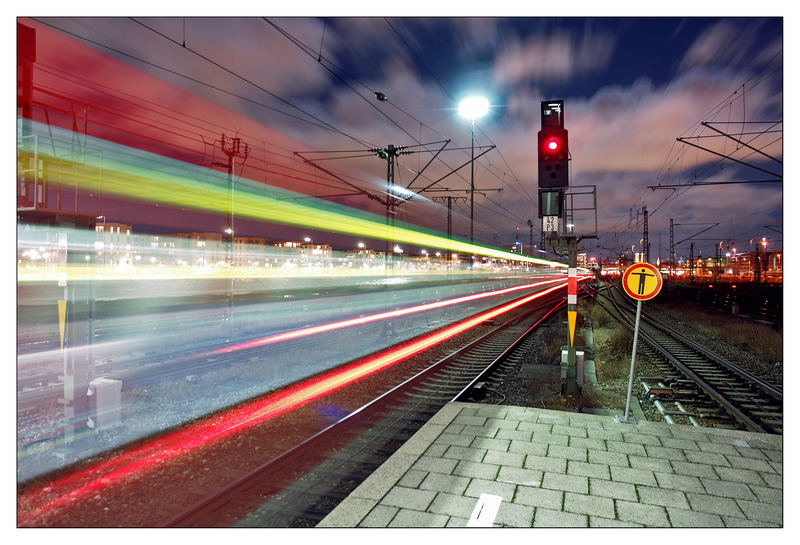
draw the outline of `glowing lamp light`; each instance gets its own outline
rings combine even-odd
[[[483,116],[489,111],[489,101],[484,97],[470,97],[461,101],[458,108],[459,114],[463,117],[474,120]]]
[[[548,151],[553,152],[557,151],[560,146],[560,142],[558,138],[552,137],[546,141],[545,145]]]

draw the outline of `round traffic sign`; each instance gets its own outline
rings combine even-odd
[[[663,283],[662,277],[658,269],[654,265],[644,262],[640,262],[632,265],[625,270],[622,277],[622,286],[628,296],[634,299],[642,301],[651,299],[659,293],[662,287]]]

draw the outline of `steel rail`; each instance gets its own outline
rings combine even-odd
[[[701,377],[673,355],[648,333],[640,329],[639,334],[646,341],[670,363],[683,374],[693,382],[707,395],[717,403],[739,422],[751,431],[765,433],[769,432],[743,412]],[[619,306],[615,298],[609,297],[612,303],[626,322],[630,323],[630,317]],[[665,333],[669,336],[672,329],[667,326]],[[715,355],[711,359],[717,361]]]
[[[160,524],[161,527],[207,526],[213,513],[218,512],[249,490],[262,485],[261,497],[272,496],[291,485],[291,482],[263,482],[267,476],[276,474],[287,476],[298,473],[305,474],[322,461],[318,458],[324,445],[326,451],[339,451],[361,433],[367,430],[381,412],[405,394],[461,355],[478,346],[520,320],[517,315],[450,354],[434,363],[322,430],[222,488]],[[523,316],[539,311],[545,304],[540,304],[526,312]]]

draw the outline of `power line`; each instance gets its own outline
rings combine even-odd
[[[208,62],[216,65],[283,103],[299,111],[322,124],[321,125],[279,109],[238,94],[193,77],[165,67],[91,39],[42,20],[33,18],[37,22],[91,44],[95,45],[166,72],[180,77],[206,87],[235,97],[263,108],[268,109],[314,126],[336,132],[361,144],[368,145],[368,144],[346,133],[277,95],[238,75],[193,50],[178,43],[170,38],[166,38],[183,49],[202,58]],[[146,28],[150,28],[135,20],[133,20]]]

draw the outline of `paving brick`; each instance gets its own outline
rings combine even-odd
[[[613,519],[606,519],[606,518],[591,516],[590,514],[589,519],[589,527],[642,527],[642,525],[640,524],[628,521],[621,521]]]
[[[519,430],[515,430],[503,428],[504,429],[498,429],[495,437],[498,439],[506,439],[514,441],[522,441],[529,442],[532,436],[533,432],[529,431]]]
[[[534,432],[531,441],[537,443],[554,444],[558,444],[562,445],[567,446],[568,442],[568,436],[564,435],[557,435],[549,433],[539,432]]]
[[[450,458],[460,460],[465,460],[478,462],[482,461],[487,449],[467,447],[462,447],[451,444],[442,456],[444,458]]]
[[[697,442],[710,442],[708,434],[701,430],[686,426],[678,426],[673,431],[673,436],[676,438],[681,438],[691,440]]]
[[[588,517],[585,515],[569,513],[542,508],[537,508],[535,513],[533,527],[548,527],[563,528],[584,527],[588,527]]]
[[[395,486],[386,495],[380,502],[383,505],[413,509],[421,511],[425,511],[432,501],[436,494],[436,491],[415,489],[403,487]]]
[[[381,505],[376,505],[358,525],[360,527],[371,528],[383,528],[387,527],[392,519],[400,509],[397,507]]]
[[[782,475],[783,471],[783,466],[782,462],[778,462],[770,461],[769,463],[770,465],[773,469],[775,473],[780,474]]]
[[[501,466],[496,479],[498,481],[521,485],[540,487],[543,477],[543,472],[539,470],[524,469],[515,467],[505,466]]]
[[[452,471],[453,474],[472,478],[493,479],[497,476],[500,466],[492,464],[484,464],[476,462],[466,461],[459,461]]]
[[[488,422],[486,417],[475,416],[471,416],[460,414],[452,420],[451,424],[458,424],[483,427]]]
[[[536,423],[538,415],[527,411],[523,408],[517,407],[509,407],[509,411],[506,418],[512,420]]]
[[[445,527],[448,520],[449,516],[407,509],[400,509],[388,525],[391,528],[406,528],[437,527]]]
[[[704,488],[698,477],[692,476],[658,472],[654,472],[659,488],[680,490],[686,492],[706,493]]]
[[[686,495],[692,510],[697,511],[729,516],[744,517],[744,515],[734,499],[717,496],[688,492]]]
[[[538,414],[537,422],[542,423],[552,424],[569,425],[569,413],[560,413],[555,411],[547,412],[542,412],[537,410],[531,412],[537,412]]]
[[[463,518],[469,520],[476,504],[476,498],[440,492],[435,497],[427,511],[437,514],[450,515]]]
[[[468,426],[463,426],[459,434],[470,438],[470,443],[473,438],[479,436],[481,437],[494,438],[500,429],[495,426],[474,426],[466,425]]]
[[[352,528],[357,527],[363,518],[372,510],[375,505],[374,501],[369,499],[359,498],[350,496],[346,498],[328,515],[316,526],[328,528],[337,527]]]
[[[615,500],[617,515],[617,519],[641,524],[647,527],[666,527],[670,526],[667,516],[665,508],[661,506],[649,505],[619,500]]]
[[[574,427],[567,425],[558,425],[553,425],[551,433],[553,434],[580,437],[587,437],[587,429],[584,427]]]
[[[506,452],[501,452],[493,450],[488,450],[482,462],[493,464],[506,466],[523,467],[525,455],[520,453]]]
[[[750,489],[759,501],[766,503],[777,504],[782,504],[783,492],[779,489],[772,488],[754,485],[748,485]]]
[[[436,457],[425,456],[423,455],[414,463],[413,468],[414,469],[425,471],[431,471],[441,473],[451,473],[458,463],[458,461],[454,459],[447,459]]]
[[[626,443],[637,443],[643,445],[661,446],[660,438],[656,435],[652,435],[645,433],[623,432],[623,438]]]
[[[475,437],[470,446],[473,448],[493,450],[503,452],[507,451],[510,444],[510,440],[504,439],[481,437]]]
[[[604,417],[592,418],[586,414],[582,414],[578,416],[574,416],[570,415],[569,420],[569,425],[572,427],[582,427],[587,429],[603,429],[603,425],[602,423],[605,418]]]
[[[523,504],[536,507],[543,507],[557,510],[561,510],[563,503],[564,492],[560,491],[528,486],[517,486],[516,494],[514,498],[514,503]]]
[[[424,480],[419,484],[419,488],[425,490],[430,490],[454,494],[463,494],[470,481],[471,478],[455,475],[436,473],[428,473]]]
[[[705,452],[716,453],[726,455],[739,456],[739,453],[735,447],[731,444],[718,443],[710,442],[698,442],[698,446],[701,452]]]
[[[553,473],[545,471],[542,483],[542,487],[552,489],[574,492],[584,494],[588,494],[588,478],[584,476],[560,474],[561,473]]]
[[[678,438],[673,437],[671,438],[661,438],[662,446],[668,448],[672,448],[684,450],[693,450],[697,451],[699,448],[696,442],[688,439]]]
[[[639,500],[636,489],[633,484],[600,479],[589,478],[589,490],[591,495],[596,496],[601,496],[614,499],[618,499],[635,502]]]
[[[464,493],[465,496],[471,496],[477,498],[482,494],[489,494],[501,496],[504,501],[511,502],[515,493],[516,485],[508,483],[473,478]]]
[[[658,436],[660,438],[670,438],[674,436],[673,433],[675,426],[663,423],[644,421],[638,424],[637,427],[638,433],[648,435]]]
[[[446,524],[446,528],[464,528],[468,525],[469,519],[459,517],[451,516]]]
[[[605,440],[622,441],[622,432],[613,430],[603,429],[587,429],[587,434],[589,438],[593,438]]]
[[[460,434],[464,428],[465,426],[462,424],[454,424],[452,423],[445,427],[445,428],[442,433]]]
[[[606,445],[603,439],[594,438],[590,438],[570,436],[569,439],[568,446],[573,447],[577,447],[587,449],[602,450],[606,450]]]
[[[746,447],[734,445],[736,449],[741,457],[752,458],[764,460],[769,460],[770,458],[760,449],[750,447]]]
[[[647,457],[665,459],[671,461],[682,461],[687,460],[683,450],[677,448],[656,446],[650,445],[645,445],[645,449]]]
[[[644,457],[633,455],[629,455],[628,457],[631,468],[640,469],[647,469],[653,471],[659,471],[667,473],[674,471],[668,459],[661,458]]]
[[[467,435],[455,434],[443,432],[435,439],[434,444],[454,445],[466,447],[470,445],[470,443],[475,439]]]
[[[615,518],[615,512],[614,501],[610,498],[565,492],[564,503],[564,511],[581,514],[592,515],[608,518]]]
[[[636,425],[632,426],[631,424],[627,423],[619,422],[615,422],[612,418],[607,420],[603,421],[603,429],[621,432],[629,432],[636,429]]]
[[[771,460],[781,462],[783,459],[782,454],[782,450],[760,449],[761,452]]]
[[[765,484],[759,475],[759,473],[745,469],[739,469],[727,467],[716,467],[714,468],[721,480],[746,483],[748,484],[761,485]]]
[[[517,528],[529,528],[533,526],[534,508],[532,507],[505,502],[500,505],[495,521],[495,525]]]
[[[552,429],[552,424],[547,424],[534,422],[520,421],[516,429],[519,430],[530,431],[536,433],[550,433]]]
[[[705,513],[672,507],[667,507],[668,516],[673,527],[705,528],[712,527],[724,527],[725,525],[721,517],[717,514]]]
[[[608,480],[610,480],[610,475],[609,466],[602,464],[593,464],[572,460],[568,460],[567,465],[567,474],[578,475]]]
[[[425,478],[429,472],[420,470],[413,469],[409,469],[397,483],[398,485],[410,488],[415,488],[419,487],[419,485]]]
[[[601,451],[590,449],[588,451],[588,462],[591,463],[623,467],[629,467],[628,458],[626,454],[621,453]]]
[[[725,497],[749,500],[756,500],[757,498],[746,484],[742,483],[738,483],[716,479],[711,479],[701,478],[701,481],[708,494]]]
[[[607,440],[606,445],[608,451],[625,454],[632,454],[642,456],[646,456],[645,446],[637,443],[631,443]]]
[[[547,443],[532,443],[529,441],[522,441],[512,440],[509,449],[510,452],[515,452],[525,454],[530,454],[538,456],[545,456],[547,451]]]
[[[725,455],[732,468],[742,469],[746,469],[759,472],[763,472],[778,473],[770,462],[753,458],[741,457],[742,456]]]
[[[566,446],[562,445],[550,444],[548,447],[547,457],[563,458],[570,460],[580,461],[584,462],[587,461],[587,449],[583,448]]]
[[[449,445],[443,444],[432,444],[424,450],[424,455],[432,457],[442,457],[443,455],[449,447]]]
[[[781,504],[777,504],[763,503],[754,501],[742,500],[741,499],[736,501],[748,520],[754,520],[771,523],[779,524],[783,524],[783,519],[782,514],[783,508]]]
[[[697,463],[715,466],[728,466],[730,465],[727,460],[722,454],[710,452],[692,451],[684,451],[686,458],[686,460],[692,463]]]
[[[712,465],[710,465],[679,461],[672,461],[671,464],[675,473],[683,475],[718,479],[719,478]]]
[[[527,469],[536,469],[544,471],[559,473],[565,473],[567,462],[565,459],[551,458],[544,456],[531,455],[526,455],[524,466]]]
[[[658,488],[639,485],[637,489],[639,496],[639,502],[644,504],[659,505],[667,507],[675,507],[685,509],[689,509],[689,505],[683,492],[679,490]]]
[[[653,471],[644,469],[626,468],[615,466],[611,466],[610,469],[612,480],[652,486],[657,486],[657,484]]]
[[[519,423],[518,421],[512,420],[508,420],[501,418],[488,418],[485,425],[488,426],[495,426],[502,430],[504,428],[509,429],[516,429]]]
[[[738,527],[742,528],[765,527],[781,527],[777,524],[754,520],[750,520],[745,518],[737,517],[721,516],[726,527]]]
[[[760,475],[766,486],[777,489],[782,489],[782,475],[776,474],[764,473]]]
[[[487,405],[481,405],[477,407],[476,406],[474,414],[476,416],[483,416],[489,418],[505,419],[508,415],[509,411],[506,407],[502,407]]]

